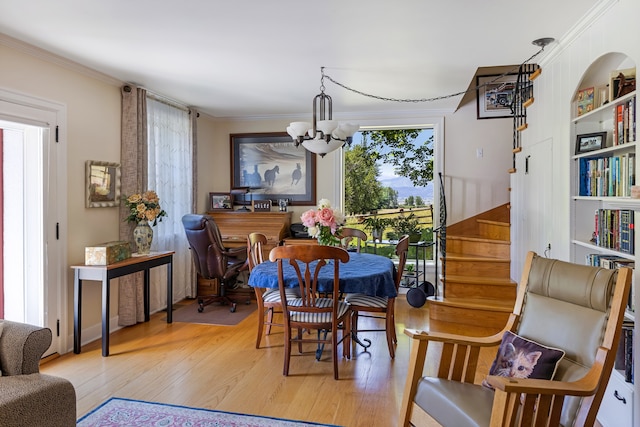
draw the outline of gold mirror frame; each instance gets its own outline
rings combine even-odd
[[[85,180],[86,186],[86,208],[115,207],[120,205],[120,164],[107,162],[88,160],[86,164]]]

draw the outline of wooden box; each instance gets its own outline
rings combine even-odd
[[[112,241],[114,242],[109,242],[98,244],[92,247],[85,247],[85,265],[107,265],[115,263],[131,257],[131,251],[129,242],[121,241]]]

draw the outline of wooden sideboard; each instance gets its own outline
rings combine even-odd
[[[247,237],[252,232],[264,233],[267,238],[267,243],[263,248],[263,259],[268,259],[271,249],[281,244],[285,238],[289,237],[292,212],[247,212],[227,210],[205,212],[214,219],[220,231],[225,247],[237,247],[246,245]],[[198,295],[218,295],[218,285],[217,280],[208,280],[198,277]],[[253,295],[253,290],[245,287],[240,287],[228,290],[229,296],[241,299]]]
[[[270,250],[274,247],[280,245],[282,241],[290,235],[290,228],[292,212],[244,212],[228,210],[206,212],[207,214],[214,218],[222,236],[225,246],[232,247],[237,247],[242,245],[246,245],[247,237],[251,232],[258,232],[263,233],[267,238],[267,244],[263,248],[263,254],[267,259]]]

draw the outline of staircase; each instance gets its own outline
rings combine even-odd
[[[506,204],[447,227],[446,242],[445,277],[440,277],[443,292],[436,297],[428,297],[430,326],[436,329],[445,328],[450,331],[452,326],[468,334],[486,334],[488,328],[498,333],[506,322],[515,302],[517,283],[510,279],[510,224],[509,205]]]

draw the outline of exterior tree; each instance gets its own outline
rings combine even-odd
[[[403,203],[407,206],[414,206],[414,196],[409,196],[405,199],[405,203]]]
[[[355,145],[344,150],[345,158],[345,213],[353,214],[358,213],[365,213],[375,209],[381,208],[383,203],[383,188],[378,179],[380,172],[375,162],[374,158],[366,147],[362,145]]]
[[[421,196],[416,196],[415,199],[415,205],[416,207],[420,207],[425,206],[424,200],[423,200]]]
[[[363,131],[362,135],[372,156],[376,160],[380,159],[384,162],[394,166],[396,174],[410,179],[415,187],[426,187],[429,182],[433,180],[433,136],[422,142],[413,141],[419,136],[421,129],[397,129],[395,130],[383,130]],[[380,154],[383,150],[387,153]],[[388,151],[382,149],[386,147]]]

